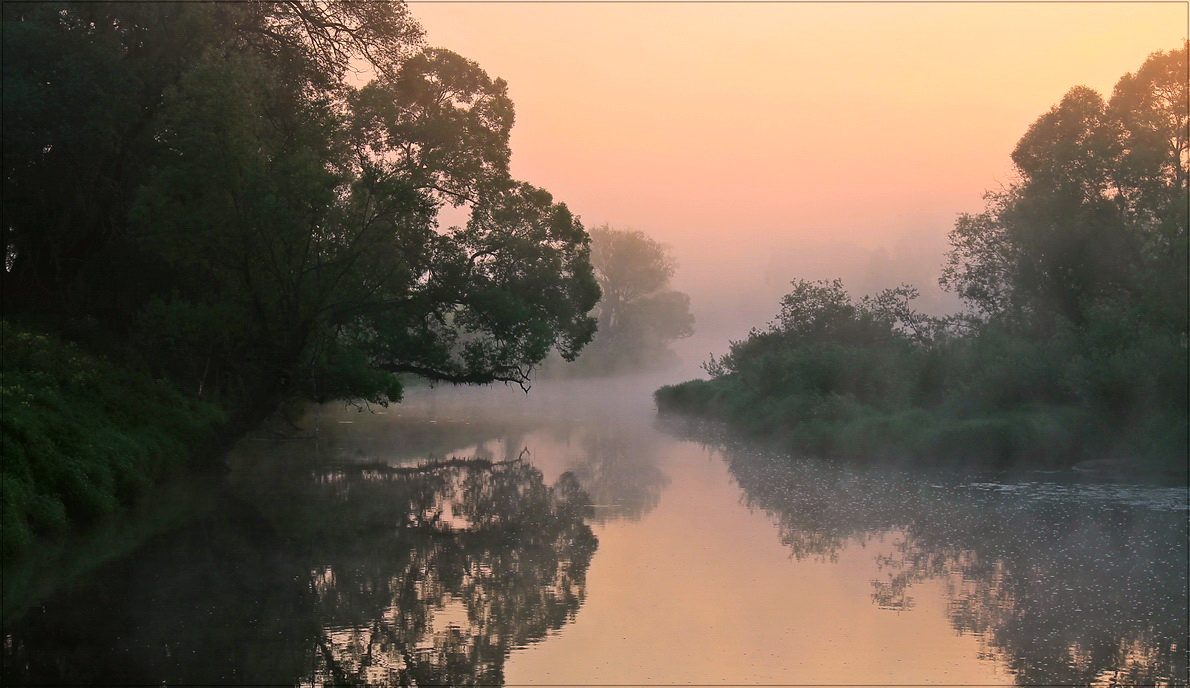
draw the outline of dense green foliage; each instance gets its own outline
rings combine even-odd
[[[732,344],[729,353],[706,364],[712,379],[663,388],[655,394],[660,408],[718,415],[749,431],[778,436],[794,450],[834,456],[945,460],[1002,464],[1017,460],[1058,465],[1097,457],[1146,464],[1161,470],[1185,470],[1187,435],[1187,50],[1153,54],[1137,73],[1122,77],[1110,102],[1080,86],[1034,123],[1012,154],[1020,179],[989,197],[986,211],[958,217],[941,283],[963,296],[971,311],[946,319],[929,318],[911,309],[915,291],[907,286],[854,302],[838,282],[795,282],[773,323]]]
[[[0,376],[0,401],[4,405],[0,423],[0,442],[5,450],[2,470],[3,552],[6,557],[29,543],[33,533],[58,533],[71,524],[89,523],[139,496],[151,483],[190,458],[215,447],[215,426],[224,419],[222,411],[212,404],[186,398],[167,383],[140,372],[99,359],[53,337],[3,323],[4,370]]]
[[[419,29],[401,3],[326,2],[5,4],[4,13],[5,309],[10,316],[92,318],[162,375],[251,421],[288,394],[312,398],[400,399],[400,372],[456,383],[528,382],[530,370],[553,350],[572,360],[593,334],[596,322],[587,315],[600,296],[589,262],[589,239],[578,219],[546,192],[508,177],[508,138],[514,116],[505,83],[453,52],[422,47]],[[441,227],[437,211],[446,205],[468,207],[471,217],[464,227]],[[361,67],[374,78],[357,86]]]
[[[690,299],[685,293],[671,289],[669,284],[677,265],[664,246],[640,231],[613,229],[605,224],[591,229],[591,262],[603,296],[591,314],[597,319],[598,328],[592,342],[578,361],[563,368],[568,373],[595,376],[608,375],[659,368],[676,363],[678,358],[670,347],[674,341],[693,335],[694,318],[689,309]]]
[[[269,1],[229,3],[73,2],[3,4],[4,313],[16,333],[5,339],[5,477],[5,541],[24,542],[28,524],[45,531],[107,511],[171,461],[188,455],[185,443],[215,415],[226,415],[225,435],[246,430],[286,400],[360,399],[383,404],[401,399],[403,374],[464,385],[503,381],[527,386],[531,371],[553,351],[572,361],[596,330],[589,313],[599,298],[583,224],[546,191],[510,178],[508,140],[515,113],[504,82],[450,51],[424,47],[419,28],[401,2]],[[438,212],[449,205],[470,211],[464,227],[440,226]],[[76,355],[59,341],[35,330],[83,346]]]

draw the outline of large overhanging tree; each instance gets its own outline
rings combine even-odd
[[[588,238],[579,220],[545,191],[510,178],[508,139],[514,112],[503,81],[490,78],[478,65],[446,50],[423,49],[418,28],[400,3],[264,2],[235,4],[69,3],[4,8],[6,308],[95,318],[136,342],[136,351],[193,389],[264,408],[284,392],[326,398],[395,399],[401,394],[396,372],[456,383],[529,382],[531,369],[554,348],[571,360],[592,336],[596,323],[587,315],[600,296],[588,259]],[[464,227],[441,227],[437,211],[447,205],[471,209]],[[358,87],[360,70],[374,78]]]

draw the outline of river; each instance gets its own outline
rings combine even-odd
[[[1076,471],[1000,473],[841,464],[787,456],[731,436],[714,424],[656,416],[649,394],[658,381],[631,383],[543,383],[529,394],[506,387],[413,389],[402,404],[364,410],[331,406],[312,409],[289,434],[248,437],[233,450],[227,475],[173,486],[201,504],[120,556],[68,582],[4,624],[4,683],[39,683],[493,685],[1022,684],[1187,685],[1187,490]]]

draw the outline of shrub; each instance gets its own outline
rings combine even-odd
[[[7,558],[30,546],[35,536],[60,533],[73,524],[83,524],[99,519],[142,494],[153,483],[195,456],[213,441],[215,428],[225,417],[216,406],[188,398],[166,383],[113,364],[60,339],[13,323],[1,322],[5,364],[0,380],[4,411],[0,424],[0,439],[4,447],[4,461],[0,471],[3,487],[4,534],[0,547]]]

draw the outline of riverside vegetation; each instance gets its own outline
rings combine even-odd
[[[119,505],[140,497],[153,483],[186,462],[216,448],[214,428],[226,415],[217,405],[188,398],[171,385],[132,368],[115,365],[62,340],[5,322],[2,332],[5,362],[0,401],[3,405],[2,437],[4,446],[3,491],[4,554],[8,556],[30,545],[33,533],[59,534],[71,524],[90,523],[113,512]]]
[[[855,300],[839,281],[795,281],[776,318],[704,365],[711,378],[664,387],[654,393],[659,409],[718,417],[747,432],[773,437],[795,452],[847,458],[954,462],[987,465],[1067,465],[1092,459],[1185,476],[1188,432],[1187,372],[1187,49],[1153,53],[1137,72],[1121,77],[1109,101],[1085,86],[1072,89],[1059,104],[1037,119],[1012,152],[1017,178],[1005,188],[988,193],[984,212],[958,216],[940,283],[963,298],[967,312],[947,318],[930,318],[911,308],[916,289],[905,286]]]
[[[601,296],[589,259],[589,238],[580,220],[546,191],[510,178],[508,140],[515,113],[504,82],[448,50],[428,48],[403,2],[296,1],[231,3],[69,2],[5,4],[3,16],[4,303],[3,552],[7,560],[40,536],[93,520],[135,497],[174,466],[219,455],[218,447],[257,424],[286,400],[354,399],[383,404],[401,399],[403,374],[449,383],[528,383],[531,371],[553,351],[572,361],[596,330],[590,312]],[[440,227],[437,212],[448,205],[471,212],[464,227]]]

